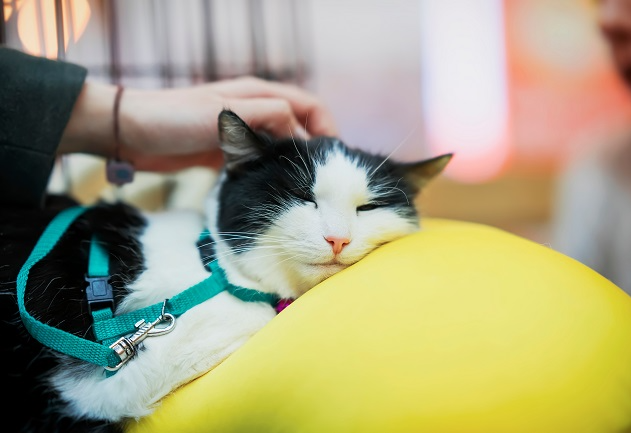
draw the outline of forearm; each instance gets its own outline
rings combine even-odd
[[[296,87],[250,78],[243,78],[185,88],[169,89],[125,89],[121,97],[118,117],[119,133],[119,144],[114,136],[114,103],[117,87],[111,85],[86,82],[77,101],[58,148],[58,153],[87,153],[108,158],[117,157],[133,164],[137,170],[170,171],[195,166],[218,167],[222,162],[217,133],[217,116],[222,109],[228,107],[248,119],[253,127],[277,136],[287,136],[293,133],[295,137],[307,138],[302,126],[308,124],[308,132],[323,135],[335,135],[335,128],[331,117],[315,97]]]
[[[57,152],[58,154],[73,153],[86,153],[106,157],[113,156],[115,147],[114,128],[114,116],[113,109],[116,90],[115,86],[86,81],[76,102],[69,121],[62,136]]]

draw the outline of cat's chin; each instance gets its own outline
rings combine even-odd
[[[311,274],[314,278],[313,283],[317,284],[318,283],[348,267],[349,265],[340,263],[336,261],[330,261],[332,262],[320,263],[306,263],[302,266],[304,266],[307,274]]]

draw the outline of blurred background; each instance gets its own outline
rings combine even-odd
[[[379,152],[405,162],[450,151],[456,154],[444,176],[429,186],[420,199],[423,215],[491,224],[547,245],[550,241],[550,221],[555,202],[555,182],[560,171],[575,152],[598,144],[601,136],[629,124],[631,106],[628,93],[615,73],[596,23],[595,1],[584,0],[165,0],[4,0],[0,22],[0,43],[34,54],[80,63],[89,69],[89,79],[145,88],[185,86],[240,75],[252,75],[294,83],[314,91],[336,115],[342,138],[349,145]],[[212,182],[213,174],[196,169],[172,175],[143,174],[120,192],[127,199],[149,209],[196,201]],[[105,183],[101,161],[81,156],[59,162],[50,189],[67,189],[85,203],[114,193]]]

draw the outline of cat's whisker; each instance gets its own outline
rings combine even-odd
[[[220,231],[218,232],[214,232],[211,234],[216,235],[223,235],[221,236],[228,235],[250,236],[271,236],[271,235],[263,233],[259,231],[250,231],[252,232],[246,231]]]
[[[402,193],[401,194],[405,195],[404,196],[409,207],[410,204],[408,196],[403,190],[397,187],[393,187],[390,189],[395,190],[396,190]]]
[[[250,219],[257,222],[262,218],[268,216],[272,217],[276,217],[282,212],[288,210],[289,206],[271,205],[257,205],[256,207],[248,206],[242,206],[246,209],[251,210],[251,217],[249,218],[246,217],[246,220]],[[277,192],[277,195],[271,196],[275,199],[283,203],[283,198],[281,194]],[[275,190],[276,190],[273,186],[269,186]]]
[[[309,182],[309,178],[305,175],[304,171],[293,161],[292,161],[287,157],[283,155],[279,158],[286,160],[292,164],[296,169],[296,173],[297,173],[303,177],[299,178],[295,176],[295,174],[289,171],[285,170],[285,174],[286,173],[296,181],[300,183],[306,184]],[[300,158],[302,159],[302,155],[301,157],[299,153]],[[308,173],[308,168],[307,171]],[[310,172],[309,175],[310,177]]]
[[[210,263],[221,258],[221,259],[225,259],[236,255],[239,253],[232,251],[234,252],[224,253],[219,255],[214,259],[207,262]],[[287,254],[285,251],[280,251],[276,253],[258,256],[258,258],[262,258],[283,257]],[[297,253],[280,261],[276,262],[276,264],[279,264],[297,257],[309,257],[302,253]],[[245,257],[239,257],[231,260],[231,263],[236,264],[245,262],[249,259]]]
[[[283,259],[275,262],[275,265],[279,265],[286,262],[287,261],[292,260],[298,257],[302,257],[304,255],[296,254],[291,256],[290,256]],[[270,275],[276,272],[273,268],[271,268],[264,273],[265,276]],[[275,255],[269,255],[263,257],[270,259],[268,258],[270,258],[278,256],[279,257],[283,257],[283,254],[279,254]]]
[[[200,246],[204,246],[216,244],[220,242],[221,241],[244,240],[256,240],[260,238],[259,236],[247,235],[238,235],[234,234],[236,235],[220,235],[220,238],[211,240],[211,241],[198,245]]]
[[[288,239],[287,235],[283,236],[273,236],[268,234],[262,233],[250,233],[230,232],[220,232],[217,234],[223,238],[221,239],[226,239],[227,237],[238,238],[264,239],[277,240],[283,241]]]
[[[230,252],[237,254],[253,251],[263,250],[268,249],[281,249],[285,250],[289,247],[306,247],[304,242],[297,242],[296,240],[288,239],[281,242],[270,242],[266,245],[259,244],[246,246],[234,246],[229,249]],[[221,252],[218,254],[228,254],[225,252]]]
[[[373,199],[377,199],[380,197],[385,197],[389,195],[394,191],[401,192],[404,196],[408,205],[410,205],[408,196],[402,189],[398,188],[399,183],[404,180],[400,177],[393,186],[384,185],[375,190],[374,191]]]
[[[311,113],[307,112],[305,117],[304,130],[306,132],[308,131],[307,127],[308,123],[309,115]],[[308,147],[308,140],[305,136],[305,146],[307,149],[307,155],[309,158]]]
[[[307,131],[308,120],[309,116],[309,112],[307,112],[305,118],[305,122],[303,127],[304,129],[305,136],[304,140],[305,150],[307,154],[307,158],[310,160],[313,160],[309,152],[309,141],[306,134],[308,134]]]
[[[269,249],[273,250],[279,248],[276,246],[259,246],[255,248],[233,248],[228,252],[223,252],[217,254],[219,255],[236,254],[247,253],[245,252],[264,250]]]
[[[372,170],[370,174],[368,176],[369,179],[372,178],[375,173],[391,158],[408,139],[415,133],[418,128],[418,124],[412,128],[412,129],[406,136],[378,166]]]
[[[240,253],[245,252],[249,252],[265,250],[275,250],[279,252],[279,254],[285,254],[292,248],[288,248],[288,243],[279,243],[281,244],[269,245],[256,245],[252,247],[241,247],[231,248],[231,251],[235,251]],[[308,255],[306,251],[310,251],[307,249],[303,250],[297,247],[294,252],[297,252],[304,255]],[[298,244],[300,243],[293,242],[296,247],[304,246],[304,243]]]
[[[249,252],[258,251],[269,250],[276,251],[276,253],[269,255],[265,255],[257,256],[260,258],[265,257],[269,257],[275,255],[279,255],[286,254],[287,244],[280,244],[276,245],[258,245],[254,247],[234,247],[227,251],[216,252],[214,255],[223,257],[234,256]],[[300,254],[307,255],[303,252],[300,252]]]
[[[310,179],[314,179],[309,169],[305,160],[301,154],[299,150],[293,135],[292,131],[290,129],[290,134],[293,144],[298,156],[302,161],[305,168],[308,174]]]
[[[295,254],[293,255],[288,257],[283,260],[277,262],[277,266],[278,265],[285,263],[286,261],[293,260],[299,257],[304,257],[304,255],[299,254]],[[266,277],[273,274],[276,271],[273,269],[269,269],[264,275],[264,277]]]

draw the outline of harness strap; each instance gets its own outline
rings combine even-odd
[[[19,311],[26,328],[33,337],[43,344],[55,350],[85,361],[111,369],[117,369],[122,365],[120,356],[110,346],[120,337],[139,331],[138,323],[142,321],[151,322],[168,314],[175,317],[179,316],[191,308],[215,296],[225,290],[245,302],[265,302],[275,307],[279,300],[277,295],[232,285],[227,280],[224,272],[215,261],[210,263],[212,274],[208,278],[165,301],[137,310],[114,317],[110,307],[91,311],[94,320],[93,329],[97,342],[91,341],[40,322],[27,312],[24,301],[28,276],[31,268],[51,251],[71,224],[86,211],[88,207],[78,206],[63,211],[54,218],[44,231],[18,275],[17,282],[17,294]],[[109,256],[95,237],[91,243],[88,276],[106,281],[109,276]]]
[[[25,295],[26,285],[31,268],[51,251],[70,225],[88,209],[82,205],[64,210],[54,218],[44,231],[19,273],[17,279],[17,299],[20,316],[26,328],[33,337],[41,343],[55,350],[97,365],[114,367],[119,362],[119,358],[114,351],[110,348],[40,322],[28,313],[25,306]]]
[[[109,256],[101,245],[96,237],[93,238],[90,244],[88,271],[88,276],[93,277],[109,277]]]
[[[223,271],[215,261],[210,264],[212,272],[211,276],[166,301],[157,303],[147,307],[114,317],[109,316],[100,309],[99,313],[103,316],[95,316],[95,322],[93,326],[95,336],[98,341],[108,344],[123,335],[134,331],[137,322],[148,317],[158,317],[164,307],[164,311],[178,317],[189,309],[215,296],[225,290],[234,296],[245,302],[266,302],[274,307],[280,298],[276,295],[233,285],[228,282]]]
[[[177,317],[196,305],[209,299],[227,289],[217,279],[211,276],[166,301],[166,306],[163,301],[144,308],[104,320],[99,320],[94,323],[94,332],[96,339],[105,343],[110,339],[115,339],[122,335],[135,331],[135,324],[140,320],[150,317],[158,317],[161,313],[164,305],[164,311],[169,313]]]

